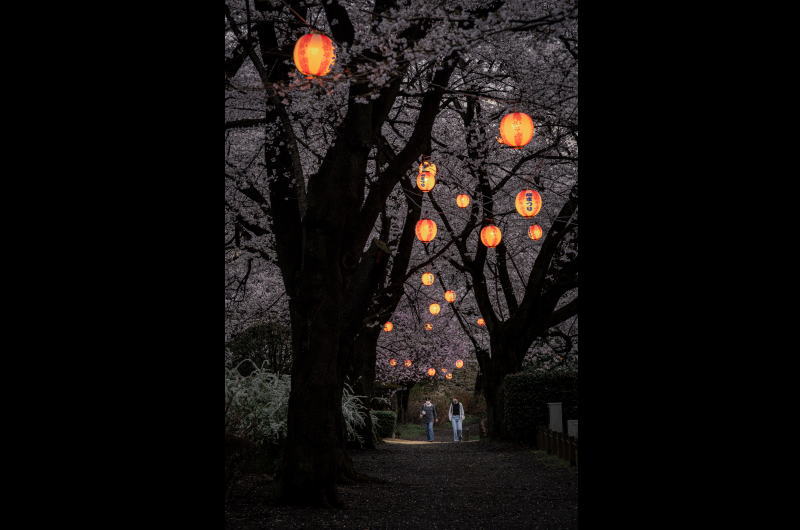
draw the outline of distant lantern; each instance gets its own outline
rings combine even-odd
[[[424,192],[428,192],[435,186],[436,182],[435,176],[437,171],[436,165],[427,161],[423,161],[419,166],[419,172],[417,178],[417,187]]]
[[[436,223],[432,220],[428,219],[422,219],[417,222],[415,230],[418,239],[423,242],[428,242],[432,241],[435,237],[437,233],[437,227]]]
[[[383,331],[387,332],[391,332],[393,328],[393,323],[391,322],[386,322],[383,327]]]
[[[463,208],[467,207],[470,203],[470,199],[469,195],[465,194],[459,194],[456,198],[456,202],[458,207]]]
[[[525,189],[520,192],[516,197],[515,204],[517,212],[524,217],[534,217],[541,211],[542,201],[540,194],[536,190]]]
[[[502,233],[500,229],[495,225],[488,225],[481,230],[480,237],[483,244],[488,247],[495,247],[501,242],[502,238]]]
[[[479,318],[478,320],[477,318],[477,325],[480,326],[485,326],[485,320],[483,318]]]
[[[447,302],[452,303],[456,300],[456,294],[455,292],[451,290],[447,290],[444,294],[444,298]]]
[[[429,305],[429,310],[432,315],[436,315],[440,312],[441,308],[439,304],[435,303]]]
[[[448,373],[444,376],[447,377],[445,378],[449,380],[453,378],[453,374],[452,373]]]
[[[535,224],[536,225],[531,225],[528,230],[528,234],[531,239],[536,240],[540,239],[541,238],[543,234],[543,230],[542,229],[539,225]]]
[[[433,327],[431,323],[425,323],[424,325],[424,329],[429,331],[433,329]]]
[[[410,359],[406,359],[404,362],[404,366],[407,367],[411,367],[412,365],[412,361]]]
[[[456,369],[457,368],[463,368],[464,364],[464,361],[460,359],[455,362]]]
[[[445,368],[441,368],[440,371],[440,372],[445,374],[449,371]]]
[[[432,368],[429,368],[427,372],[428,375],[431,376],[435,376],[436,374],[436,370]]]
[[[389,365],[393,367],[397,365],[397,360],[393,358],[389,360]]]
[[[433,273],[429,272],[426,272],[422,274],[421,279],[423,285],[429,286],[433,284],[435,278]]]
[[[534,135],[534,123],[531,117],[525,113],[517,112],[505,115],[501,121],[499,126],[500,134],[499,142],[516,149],[522,148],[530,142]]]
[[[310,33],[301,37],[296,43],[294,48],[293,57],[295,65],[299,71],[309,79],[328,75],[335,60],[335,55],[333,43],[331,39],[325,35],[314,33]]]

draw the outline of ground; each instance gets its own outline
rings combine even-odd
[[[482,529],[528,528],[533,529],[577,529],[577,472],[552,456],[511,444],[479,440],[473,434],[467,442],[453,443],[449,422],[436,428],[434,443],[426,442],[421,434],[416,440],[389,439],[374,451],[355,451],[352,455],[357,471],[382,479],[381,483],[361,483],[340,486],[339,491],[346,508],[342,510],[274,506],[268,499],[271,483],[267,476],[248,476],[234,491],[226,512],[227,528],[231,530],[251,530],[267,528],[417,528],[434,529],[457,528]]]

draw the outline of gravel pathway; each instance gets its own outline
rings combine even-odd
[[[450,442],[449,428],[437,428],[435,442],[403,440],[388,440],[375,451],[356,451],[352,455],[357,471],[383,479],[386,483],[363,483],[339,486],[340,498],[348,508],[341,510],[288,507],[277,507],[265,501],[271,484],[266,477],[248,477],[236,491],[225,514],[229,530],[248,530],[271,528],[314,528],[403,529],[408,528],[447,529],[451,528],[482,529],[528,528],[533,529],[577,529],[577,471],[554,462],[551,458],[511,444],[484,441]]]

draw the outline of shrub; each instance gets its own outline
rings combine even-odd
[[[392,436],[395,432],[396,418],[396,413],[392,411],[371,411],[374,419],[374,423],[376,430],[377,438],[387,438]]]
[[[577,374],[573,372],[550,373],[542,372],[521,372],[508,375],[503,380],[503,398],[504,404],[503,417],[504,429],[509,437],[516,441],[532,444],[535,443],[536,426],[548,424],[548,402],[562,402],[562,419],[576,419],[578,412],[578,395]]]

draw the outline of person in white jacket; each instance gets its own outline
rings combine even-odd
[[[459,442],[463,440],[462,431],[462,422],[465,416],[465,412],[463,404],[459,402],[457,398],[453,398],[448,411],[448,418],[452,425],[453,431],[454,442]]]

